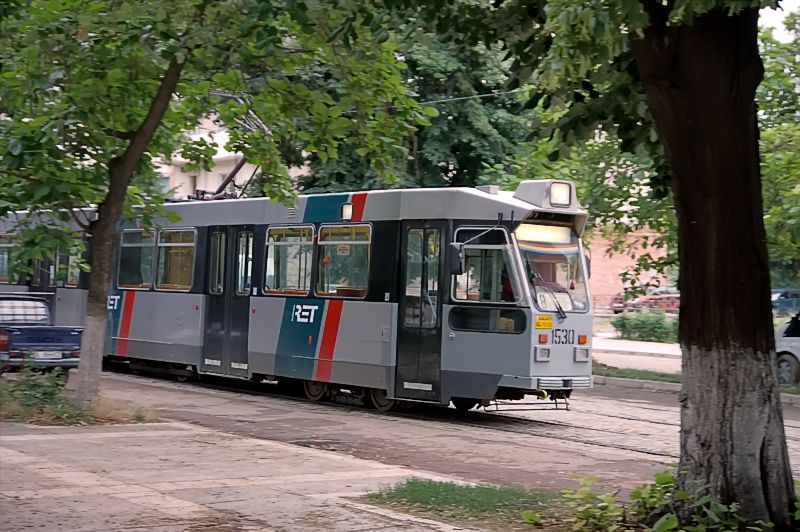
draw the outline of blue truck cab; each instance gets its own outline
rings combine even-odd
[[[60,368],[67,369],[79,367],[81,338],[83,329],[79,327],[63,326],[54,326],[47,301],[41,298],[22,294],[0,294],[0,372],[13,370],[27,365],[36,368]]]

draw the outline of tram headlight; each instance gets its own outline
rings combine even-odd
[[[571,203],[571,186],[569,183],[561,182],[553,182],[550,186],[550,202],[553,207],[568,207]]]
[[[575,348],[575,362],[588,362],[589,360],[590,350],[587,348]]]
[[[551,352],[549,348],[536,347],[534,357],[535,355],[535,361],[540,362],[547,362],[550,360],[550,356]]]

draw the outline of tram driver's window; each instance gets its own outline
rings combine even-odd
[[[151,287],[153,275],[152,267],[154,239],[153,231],[134,230],[123,232],[120,250],[120,260],[118,278],[118,287],[130,289],[147,289]]]
[[[453,298],[456,300],[482,302],[514,302],[517,298],[515,294],[509,273],[505,246],[508,241],[505,232],[499,229],[486,230],[466,229],[459,229],[456,233],[456,241],[465,243],[465,264],[464,273],[455,277]]]
[[[313,245],[313,228],[309,226],[300,227],[279,227],[269,228],[267,234],[267,249],[266,270],[264,290],[264,294],[272,294],[304,296],[308,294],[311,283],[311,265]]]
[[[347,225],[345,226],[324,226],[320,228],[318,243],[318,273],[316,291],[318,295],[349,298],[363,298],[367,295],[370,254],[371,227],[367,225]]]
[[[179,291],[189,291],[192,285],[194,262],[195,234],[194,230],[162,230],[159,235],[158,250],[158,274],[156,288],[160,290]]]

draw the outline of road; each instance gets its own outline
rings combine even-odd
[[[470,481],[513,484],[534,488],[562,489],[575,487],[574,475],[597,475],[601,485],[627,490],[649,478],[678,457],[679,413],[675,394],[620,389],[607,386],[575,394],[569,411],[541,410],[460,413],[452,409],[430,408],[395,414],[381,414],[364,408],[328,403],[314,404],[298,398],[276,395],[268,384],[259,386],[216,379],[205,383],[177,383],[171,380],[104,372],[103,381],[104,394],[111,398],[156,408],[163,418],[192,423],[244,436],[342,452],[352,456],[454,476]],[[796,476],[800,476],[800,408],[786,405],[784,412],[789,450]]]

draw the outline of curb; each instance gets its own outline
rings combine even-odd
[[[592,353],[605,354],[623,355],[647,357],[664,358],[679,359],[683,356],[680,354],[658,353],[648,352],[628,351],[609,349],[604,349],[592,348]]]
[[[609,386],[659,392],[679,393],[681,389],[681,384],[648,380],[601,376],[595,374],[593,381],[595,385],[609,385]],[[781,393],[780,396],[782,404],[787,405],[800,406],[800,395],[794,394]]]

